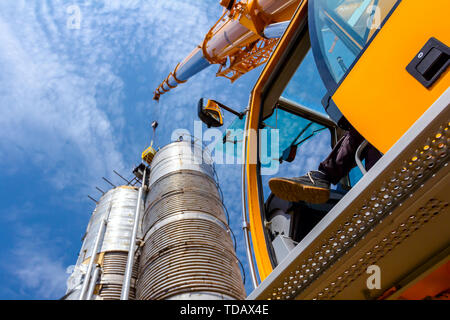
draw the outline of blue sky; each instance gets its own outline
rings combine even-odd
[[[67,267],[74,264],[81,246],[81,239],[95,205],[85,195],[100,197],[95,185],[106,191],[109,187],[100,177],[106,177],[117,184],[121,184],[113,169],[130,178],[132,168],[140,162],[140,153],[150,142],[150,122],[158,119],[157,146],[169,143],[172,132],[178,128],[185,128],[193,132],[197,99],[202,96],[218,100],[236,109],[243,109],[261,68],[252,71],[232,84],[227,79],[214,77],[218,66],[212,66],[161,98],[159,104],[152,100],[154,89],[191,50],[202,41],[205,34],[221,14],[221,7],[214,1],[153,0],[149,1],[21,1],[0,1],[0,104],[2,112],[0,118],[0,299],[58,299],[66,291]],[[247,267],[241,228],[240,165],[220,165],[218,173],[231,219],[231,226],[238,239],[238,255]],[[79,29],[70,28],[73,4],[78,6],[81,16]],[[251,290],[250,277],[247,270],[247,291]],[[226,114],[225,123],[230,124],[234,117]],[[326,151],[314,154],[318,160]]]

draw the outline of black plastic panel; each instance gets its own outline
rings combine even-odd
[[[431,37],[405,69],[426,88],[430,88],[435,83],[450,64],[450,48],[435,38]]]

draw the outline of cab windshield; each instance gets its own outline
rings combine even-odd
[[[268,118],[264,120],[265,130],[278,128],[279,145],[276,155],[269,152],[265,156],[266,150],[261,150],[261,177],[263,189],[264,199],[266,201],[271,192],[267,182],[273,177],[293,177],[300,176],[311,170],[316,170],[318,165],[328,154],[331,150],[334,132],[328,127],[289,111],[276,107],[272,115]],[[293,153],[293,158],[288,160],[288,156],[293,147],[297,149]],[[271,141],[270,130],[268,132],[267,141]],[[261,142],[264,143],[264,135],[261,135]]]
[[[278,104],[273,109],[271,114],[262,121],[259,134],[260,138],[260,156],[261,172],[264,181],[265,180],[275,175],[286,174],[291,174],[298,175],[300,170],[307,168],[313,169],[317,160],[325,156],[331,149],[331,135],[330,128],[324,125],[300,116]],[[242,147],[245,119],[239,119],[237,116],[234,121],[226,130],[223,137],[222,145],[216,145],[215,152],[219,150],[235,158],[237,163],[242,163]],[[291,162],[287,158],[291,148],[296,148],[295,157]],[[282,98],[281,100],[294,105],[295,102]],[[269,192],[265,192],[265,198],[267,198]],[[306,144],[306,148],[302,147]],[[267,186],[266,182],[263,186]]]

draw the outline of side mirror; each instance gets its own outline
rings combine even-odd
[[[208,99],[205,106],[204,102],[205,102],[203,98],[201,98],[198,103],[198,115],[201,121],[209,127],[221,127],[223,124],[223,117],[221,109],[218,103],[213,100]]]

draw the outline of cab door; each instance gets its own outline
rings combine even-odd
[[[356,129],[374,146],[384,154],[445,91],[450,85],[450,79],[447,68],[449,62],[450,26],[448,22],[448,13],[450,9],[450,2],[446,0],[420,1],[371,0],[321,0],[309,2],[308,14],[312,48],[321,76],[327,87],[328,93],[322,103],[331,117],[342,126],[350,124]]]

